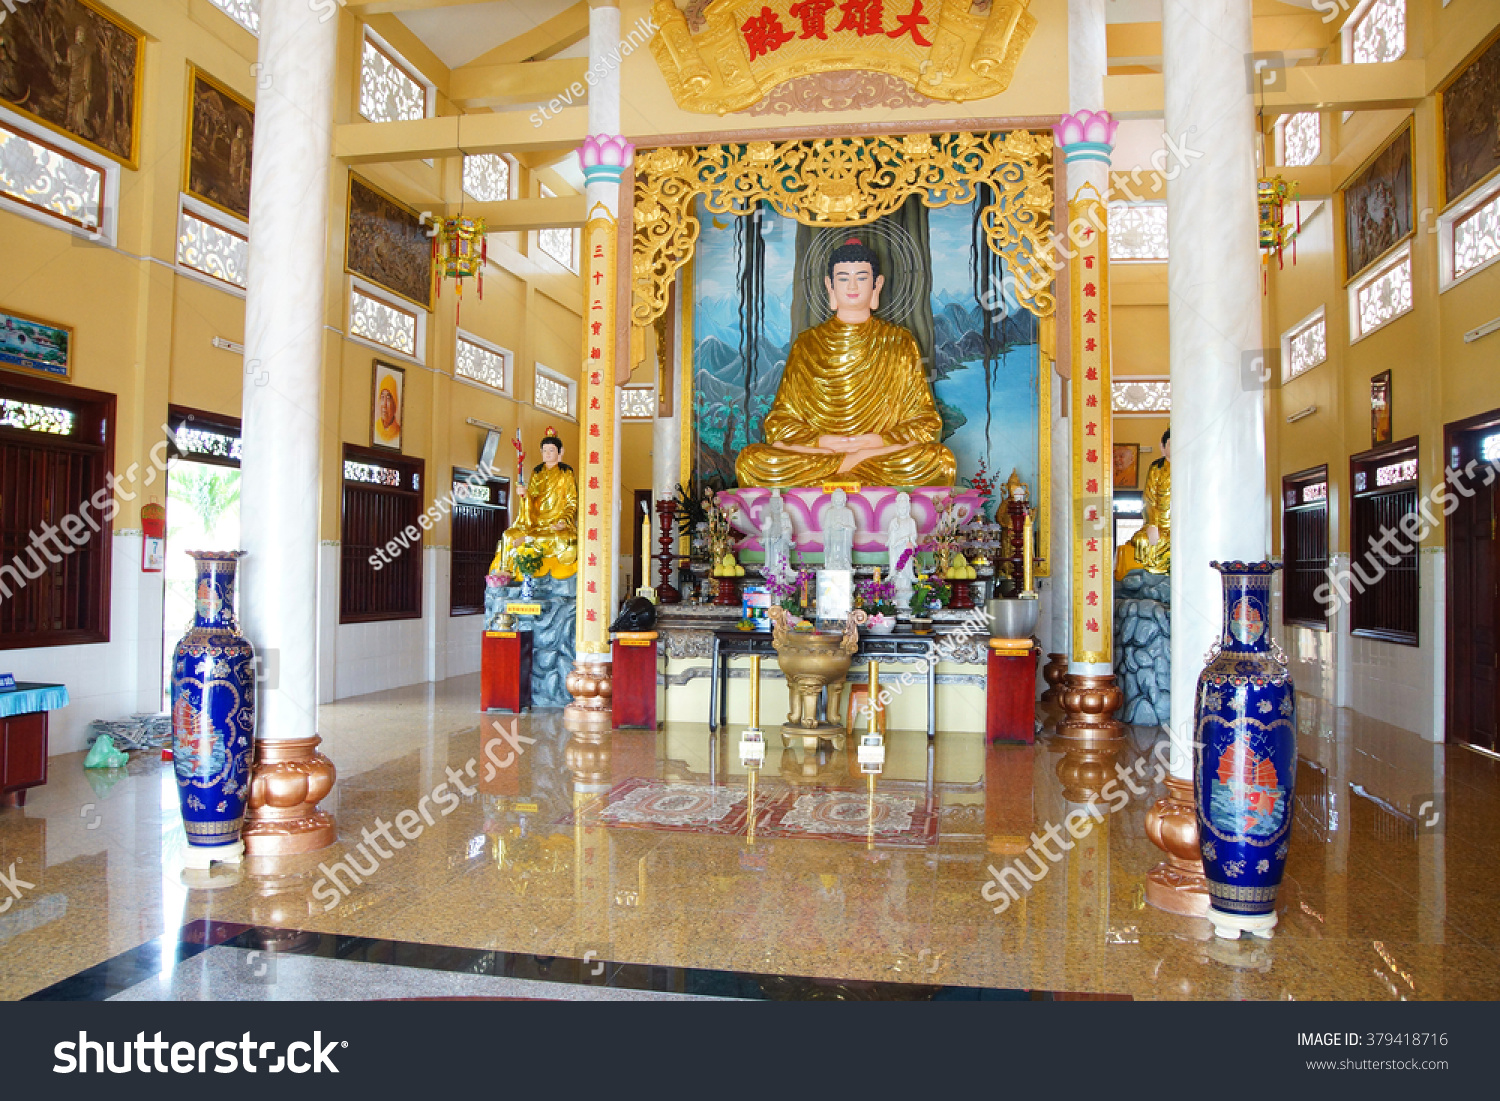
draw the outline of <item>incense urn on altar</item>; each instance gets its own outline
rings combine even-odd
[[[783,743],[787,746],[800,739],[804,749],[815,749],[820,740],[831,741],[836,748],[843,748],[845,724],[833,720],[840,710],[839,706],[851,662],[859,646],[859,628],[869,617],[862,609],[850,612],[842,631],[799,630],[794,626],[795,618],[782,607],[776,606],[769,611],[773,627],[772,642],[788,686],[789,712],[787,720],[782,726]],[[819,698],[825,687],[828,691],[826,721],[818,718]]]

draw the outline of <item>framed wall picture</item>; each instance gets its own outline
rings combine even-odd
[[[402,438],[404,415],[404,369],[376,360],[374,366],[371,425],[371,446],[398,452],[402,451]]]
[[[224,85],[195,67],[190,67],[190,86],[183,191],[229,214],[248,222],[254,113],[253,105]]]
[[[1372,448],[1392,442],[1391,372],[1389,369],[1371,378],[1371,414]]]
[[[35,0],[26,4],[6,3],[4,26],[0,33],[0,100],[43,125],[75,139],[133,169],[138,166],[145,35],[141,31],[90,0]]]
[[[432,300],[432,237],[420,214],[351,173],[349,186],[346,270],[380,286],[424,309],[430,309]]]
[[[1343,213],[1347,278],[1352,279],[1412,233],[1414,222],[1414,203],[1412,141],[1412,123],[1409,118],[1391,139],[1365,165],[1340,192]]]
[[[1133,443],[1113,443],[1113,485],[1115,489],[1139,489],[1139,465],[1140,445]]]
[[[1497,32],[1469,63],[1440,92],[1440,127],[1445,201],[1452,203],[1500,168],[1500,142],[1495,141],[1496,120],[1500,117],[1500,32]]]
[[[21,314],[0,312],[0,367],[63,381],[70,379],[73,344],[73,330]]]

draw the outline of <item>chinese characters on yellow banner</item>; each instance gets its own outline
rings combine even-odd
[[[1100,200],[1080,197],[1070,201],[1070,224],[1083,227],[1073,236],[1078,252],[1071,265],[1072,377],[1071,407],[1075,520],[1073,559],[1074,618],[1074,661],[1092,664],[1110,663],[1112,645],[1112,444],[1108,303],[1108,256],[1105,209]]]
[[[584,322],[585,358],[579,420],[583,466],[580,490],[581,578],[577,609],[580,652],[601,654],[607,652],[608,609],[612,606],[610,556],[613,503],[610,491],[613,479],[614,413],[615,268],[617,221],[601,203],[595,205],[584,228],[588,306]]]

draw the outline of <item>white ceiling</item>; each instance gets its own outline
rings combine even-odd
[[[499,45],[547,21],[573,6],[576,0],[493,0],[493,2],[399,13],[397,17],[450,68],[464,65]]]

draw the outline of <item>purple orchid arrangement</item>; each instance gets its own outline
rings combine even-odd
[[[895,612],[895,587],[892,581],[861,580],[856,587],[856,595],[860,606],[868,609],[875,614]]]
[[[790,612],[797,613],[802,609],[802,595],[804,591],[810,591],[815,583],[815,576],[811,570],[799,569],[791,575],[771,576],[765,582],[766,590],[776,602]]]
[[[903,570],[916,554],[932,552],[937,549],[935,544],[930,542],[924,542],[904,550],[899,557],[895,568],[897,573]]]

